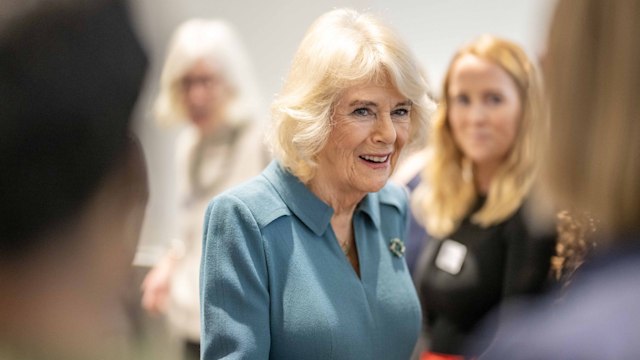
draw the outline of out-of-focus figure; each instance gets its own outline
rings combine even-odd
[[[165,124],[186,122],[187,126],[178,139],[176,152],[179,202],[177,206],[179,233],[167,253],[149,273],[143,283],[143,307],[154,314],[167,311],[172,330],[184,344],[187,358],[199,359],[200,326],[198,285],[204,213],[207,203],[211,198],[229,187],[258,174],[268,163],[269,157],[263,142],[264,133],[262,124],[261,103],[249,61],[237,35],[230,25],[220,20],[191,19],[179,26],[172,37],[161,79],[161,88],[155,107],[158,122]]]
[[[536,170],[535,153],[532,140],[538,128],[544,125],[545,117],[541,101],[541,90],[536,67],[516,43],[485,34],[459,50],[453,59],[445,78],[440,106],[431,129],[425,169],[422,174],[422,181],[414,193],[414,210],[431,237],[421,257],[414,277],[423,303],[426,347],[423,359],[449,358],[456,359],[478,354],[464,354],[464,345],[476,325],[493,308],[509,298],[539,291],[547,277],[554,246],[553,238],[537,242],[524,220],[525,203],[533,184]],[[485,347],[491,336],[486,339],[478,339]]]
[[[128,324],[124,309],[126,284],[132,275],[132,263],[146,207],[148,191],[145,163],[139,143],[130,137],[130,118],[146,69],[147,59],[134,33],[123,1],[100,0],[96,1],[70,0],[54,2],[48,1],[4,2],[0,31],[0,179],[0,359],[73,359],[136,358],[128,347]]]
[[[509,313],[503,312],[501,316],[513,315],[512,319],[499,330],[497,341],[486,354],[486,359],[640,359],[640,309],[638,305],[640,298],[640,202],[640,109],[637,104],[637,95],[640,91],[640,22],[640,2],[633,0],[602,1],[594,0],[560,0],[555,11],[548,40],[545,74],[549,93],[551,123],[544,157],[543,188],[556,208],[589,213],[596,222],[597,246],[575,273],[560,303],[555,294],[548,299],[513,307]]]

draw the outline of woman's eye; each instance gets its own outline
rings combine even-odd
[[[410,111],[409,109],[403,108],[398,108],[400,109],[396,109],[392,112],[392,116],[397,117],[405,117],[409,115]]]
[[[400,108],[393,110],[391,113],[392,120],[395,122],[400,122],[402,123],[411,121],[410,120],[410,109],[404,108]]]
[[[365,108],[359,108],[353,111],[354,116],[355,115],[360,116],[367,116],[372,115],[372,113],[369,109]]]
[[[503,100],[502,96],[501,96],[497,94],[489,94],[487,97],[487,102],[490,104],[498,104],[502,103]]]
[[[452,102],[455,104],[464,105],[468,105],[470,102],[469,97],[465,95],[457,95],[453,97]]]

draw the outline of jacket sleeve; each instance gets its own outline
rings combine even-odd
[[[203,238],[203,249],[200,273],[201,311],[202,333],[201,337],[201,356],[202,360],[223,359],[268,359],[270,347],[269,299],[267,269],[261,233],[255,218],[246,204],[235,196],[227,194],[215,198],[209,205],[206,214]]]

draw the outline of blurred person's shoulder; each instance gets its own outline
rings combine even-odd
[[[539,299],[519,300],[499,310],[500,324],[495,342],[480,359],[530,359],[553,358],[582,359],[621,359],[640,358],[640,344],[637,340],[637,335],[640,331],[640,309],[637,305],[640,300],[640,287],[634,285],[640,276],[640,246],[633,245],[594,259],[580,269],[565,296],[558,298],[557,294],[551,294]]]
[[[179,148],[186,148],[193,147],[197,143],[200,136],[199,132],[195,126],[190,125],[186,125],[180,129],[176,138],[176,143]]]
[[[269,132],[269,125],[264,121],[260,119],[247,122],[242,128],[241,135],[239,139],[240,143],[240,147],[254,157],[258,162],[259,166],[264,167],[269,164],[272,158],[267,145],[267,140],[266,136]]]

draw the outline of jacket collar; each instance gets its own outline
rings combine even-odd
[[[291,212],[295,215],[309,228],[318,236],[322,235],[326,230],[330,223],[331,218],[333,214],[333,209],[314,194],[296,177],[274,160],[269,165],[264,174],[267,179],[273,186]],[[369,193],[363,199],[356,208],[355,213],[362,212],[368,215],[376,228],[380,228],[380,208],[379,201],[385,199],[379,199],[380,195],[377,193]],[[393,199],[387,199],[393,206],[402,207]]]
[[[265,176],[272,185],[290,211],[296,216],[310,229],[318,236],[322,235],[326,230],[330,223],[331,218],[333,214],[333,209],[317,197],[296,177],[274,160],[268,166],[264,173]]]

